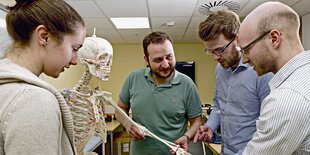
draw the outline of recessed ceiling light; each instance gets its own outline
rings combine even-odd
[[[4,19],[0,18],[0,28],[5,28],[6,27],[6,23]]]
[[[117,27],[115,28],[122,29],[137,29],[150,28],[149,23],[149,21],[147,17],[122,17],[120,18],[110,18],[115,26]]]

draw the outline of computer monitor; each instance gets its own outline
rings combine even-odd
[[[195,62],[193,61],[184,62],[186,61],[182,62],[176,62],[176,70],[177,70],[182,73],[190,77],[193,81],[195,84]]]

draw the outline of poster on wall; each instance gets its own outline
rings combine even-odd
[[[0,58],[2,58],[9,45],[9,44],[11,41],[11,40],[7,32],[5,19],[6,15],[6,10],[5,12],[2,6],[4,6],[0,4],[1,5],[0,8],[0,37],[1,35],[0,40]]]

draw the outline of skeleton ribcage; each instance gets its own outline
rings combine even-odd
[[[70,108],[72,114],[74,126],[75,136],[75,146],[77,150],[79,155],[84,155],[83,150],[85,146],[92,136],[99,136],[102,138],[103,144],[106,142],[106,126],[104,118],[104,107],[103,103],[104,101],[102,97],[102,93],[92,92],[89,94],[83,94],[76,91],[72,89],[65,89],[61,91],[61,92]]]

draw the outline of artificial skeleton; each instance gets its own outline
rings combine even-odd
[[[68,104],[73,117],[74,128],[75,134],[75,147],[79,155],[84,155],[83,149],[92,136],[100,136],[104,144],[106,141],[106,126],[104,116],[104,101],[103,96],[110,96],[111,93],[99,90],[95,90],[91,88],[91,80],[93,76],[103,81],[107,81],[110,74],[110,70],[112,62],[113,51],[112,47],[110,43],[104,39],[98,38],[94,35],[86,38],[82,47],[79,51],[78,54],[81,64],[83,64],[85,68],[84,74],[80,79],[78,83],[72,88],[67,89],[63,89],[61,92]]]
[[[107,81],[108,80],[112,63],[113,50],[111,44],[102,38],[98,38],[93,35],[93,37],[87,37],[84,42],[83,47],[79,50],[79,54],[80,62],[85,65],[85,71],[78,84],[72,89],[66,89],[62,91],[62,93],[67,101],[73,116],[74,121],[75,137],[75,146],[77,150],[79,155],[84,155],[83,150],[86,144],[93,135],[100,135],[105,143],[106,141],[106,128],[105,128],[103,103],[109,104],[111,105],[133,124],[136,125],[145,136],[149,136],[160,141],[166,145],[174,151],[178,155],[191,155],[182,148],[174,143],[164,140],[160,138],[151,132],[143,126],[135,122],[120,108],[117,105],[112,98],[110,93],[105,91],[93,90],[89,87],[92,76],[94,76],[103,81]]]

